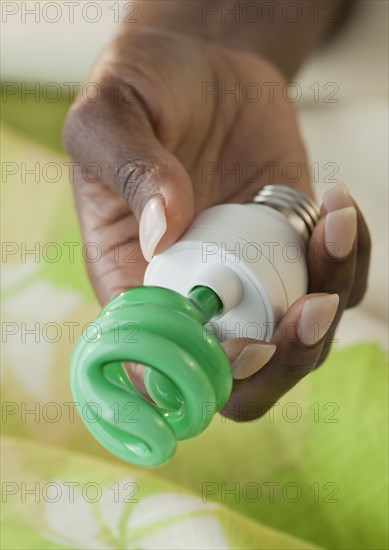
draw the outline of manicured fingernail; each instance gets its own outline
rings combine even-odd
[[[323,195],[323,204],[327,212],[331,212],[345,208],[349,206],[353,206],[353,201],[351,196],[345,184],[341,183],[341,184],[336,185],[327,191]]]
[[[326,333],[329,329],[337,310],[339,302],[339,298],[338,294],[332,294],[330,295],[320,296],[311,298],[306,301],[302,309],[298,323],[299,329],[299,340],[305,345],[310,346],[316,344]]]
[[[356,237],[357,221],[356,211],[354,207],[348,207],[328,213],[325,218],[324,234],[327,251],[334,257],[340,259],[346,257],[351,251]]]
[[[150,262],[153,256],[155,249],[165,232],[167,227],[164,203],[160,196],[156,195],[151,198],[146,204],[141,215],[139,231],[140,239],[140,245],[144,256],[147,261]]]
[[[239,380],[244,379],[249,377],[266,365],[275,352],[276,350],[276,346],[272,344],[250,344],[244,348],[235,361],[232,367],[233,378]]]

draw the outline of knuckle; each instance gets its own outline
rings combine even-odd
[[[62,130],[62,142],[65,149],[72,158],[82,161],[87,161],[85,157],[89,157],[91,141],[91,135],[94,143],[99,140],[99,136],[105,134],[102,130],[103,125],[104,113],[103,103],[90,102],[79,99],[78,98],[68,111]]]
[[[117,114],[115,111],[115,105],[119,105],[117,87],[115,81],[109,74],[102,74],[96,82],[89,81],[79,93],[74,103],[68,111],[62,130],[62,141],[65,149],[72,157],[77,159],[90,150],[91,137],[93,137],[93,143],[100,142],[99,144],[106,143],[107,133],[112,131],[117,120],[123,118],[122,113]],[[96,96],[89,97],[84,90],[90,85],[97,89]]]
[[[319,368],[320,366],[324,364],[329,354],[331,348],[331,344],[329,342],[329,344],[324,346],[321,354],[315,366],[315,369]]]
[[[294,346],[294,349],[291,349],[284,355],[283,360],[279,361],[272,370],[272,378],[281,387],[291,387],[297,383],[314,369],[317,364],[321,349],[321,343],[320,341],[309,347]]]
[[[63,126],[62,133],[62,142],[65,149],[71,157],[76,158],[77,156],[78,147],[77,147],[80,137],[84,132],[84,123],[82,114],[81,109],[77,109],[73,106],[69,111],[67,115]]]
[[[366,223],[364,219],[360,223],[360,228],[358,231],[358,248],[360,248],[362,252],[362,256],[364,257],[365,261],[369,260],[371,252],[371,247],[372,245],[370,232]]]
[[[275,382],[277,381],[280,388],[285,388],[286,384],[288,388],[295,385],[311,371],[314,367],[310,361],[309,364],[299,365],[287,365],[289,366],[281,365],[278,370],[275,374]]]
[[[367,289],[367,284],[363,284],[353,289],[351,294],[347,303],[347,309],[353,308],[359,305],[362,301],[366,293]]]
[[[116,163],[113,167],[113,180],[115,187],[125,200],[133,204],[137,197],[140,191],[146,196],[155,191],[161,176],[161,167],[154,162],[144,159],[135,158]]]
[[[358,248],[357,259],[354,271],[354,277],[353,284],[346,307],[351,308],[355,307],[361,303],[367,291],[368,287],[369,268],[371,255],[371,250],[372,246],[370,233],[366,224],[363,219],[362,229],[359,231],[358,238]]]
[[[91,164],[97,165],[102,179],[122,195],[131,204],[138,196],[138,191],[142,190],[141,195],[147,195],[142,191],[158,190],[161,175],[164,170],[149,148],[143,146],[144,140],[137,141],[136,136],[143,135],[144,130],[148,132],[150,124],[136,84],[110,73],[106,72],[99,77],[100,95],[98,101],[88,101],[79,95],[74,104],[69,110],[62,129],[62,142],[65,149],[72,158],[83,166]]]

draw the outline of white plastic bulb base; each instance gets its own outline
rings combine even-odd
[[[244,338],[251,338],[271,342],[276,324],[295,300],[307,293],[308,279],[306,260],[307,242],[319,215],[314,203],[302,193],[284,186],[266,186],[254,200],[256,204],[228,204],[212,207],[200,213],[179,241],[163,253],[154,257],[146,270],[144,284],[163,287],[174,290],[186,296],[193,287],[201,285],[211,288],[220,298],[224,308],[217,318],[213,319],[205,326],[221,340]]]

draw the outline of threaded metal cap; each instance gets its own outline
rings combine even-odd
[[[312,199],[305,193],[285,185],[267,185],[259,191],[259,192],[253,199],[254,203],[271,207],[283,214],[295,228],[304,240],[308,242],[312,234],[314,228],[320,217],[320,212],[318,207]]]

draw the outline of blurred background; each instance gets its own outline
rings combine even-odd
[[[136,520],[125,544],[117,527],[127,512],[114,506],[99,509],[97,524],[80,500],[79,505],[50,507],[44,498],[35,503],[21,498],[21,483],[99,480],[101,486],[125,479],[140,479],[141,504],[153,492],[197,496],[197,504],[187,508],[209,514],[200,498],[204,482],[241,484],[253,482],[298,483],[304,494],[299,502],[277,501],[277,507],[262,499],[255,503],[228,498],[213,513],[224,534],[214,526],[215,548],[303,548],[295,536],[310,541],[309,548],[387,548],[387,458],[385,452],[387,413],[387,386],[388,252],[388,2],[380,0],[361,0],[339,35],[310,59],[295,80],[303,93],[296,106],[310,160],[317,197],[336,183],[344,182],[360,206],[371,230],[373,248],[369,290],[360,307],[345,313],[337,337],[339,342],[327,365],[288,394],[277,409],[296,402],[303,412],[302,421],[292,422],[279,412],[273,420],[239,426],[217,419],[198,439],[182,443],[172,462],[150,475],[120,463],[92,440],[75,414],[71,415],[68,363],[74,343],[87,323],[100,311],[87,280],[69,182],[69,164],[61,145],[60,131],[74,92],[83,84],[99,51],[115,34],[127,2],[2,2],[1,64],[2,116],[2,264],[3,390],[3,423],[8,459],[2,478],[18,484],[3,516],[6,530],[5,548],[180,548],[172,530],[158,535],[157,520],[162,501],[148,501],[154,516],[143,524],[157,534],[146,541]],[[313,504],[311,486],[334,483],[340,493],[330,505],[323,498]],[[337,422],[311,421],[314,402],[323,414],[325,404],[335,403]],[[177,527],[183,500],[169,508],[170,519]],[[194,526],[193,538],[209,527]],[[187,525],[178,528],[190,537],[192,532]],[[78,528],[77,515],[83,518],[83,529]],[[237,533],[250,533],[236,543]],[[251,452],[243,453],[249,440]]]

